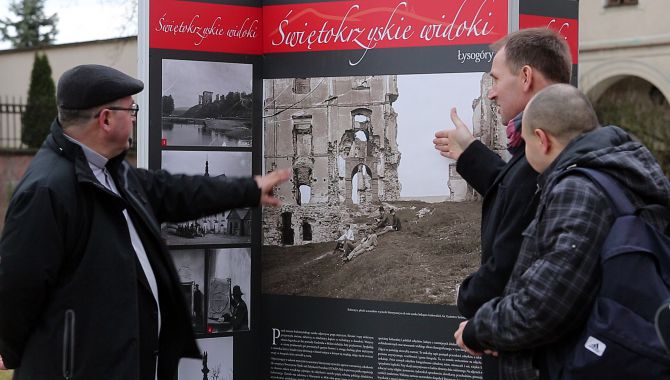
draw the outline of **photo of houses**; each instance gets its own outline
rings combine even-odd
[[[178,223],[164,223],[161,228],[163,236],[170,246],[183,246],[209,244],[228,244],[249,243],[251,234],[251,208],[246,208],[225,211],[214,215],[204,216],[195,220]],[[164,150],[162,154],[162,168],[174,174],[202,175],[212,177],[246,177],[251,176],[251,152],[209,151],[182,151]]]

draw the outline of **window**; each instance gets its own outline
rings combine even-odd
[[[371,77],[353,77],[352,80],[352,89],[357,90],[361,90],[368,89],[370,88],[369,79]]]
[[[606,0],[605,3],[605,7],[614,7],[628,5],[638,5],[638,0]]]
[[[305,94],[309,93],[310,89],[310,82],[309,78],[294,78],[294,83],[293,92],[297,94]]]

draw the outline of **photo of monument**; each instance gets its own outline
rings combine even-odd
[[[179,361],[178,380],[233,380],[233,337],[224,337],[222,338],[210,338],[197,340],[198,345],[203,355],[203,359],[196,359],[184,358]]]
[[[252,138],[251,123],[253,105],[252,86],[252,65],[248,64],[217,62],[164,59],[162,61],[161,144],[165,146],[250,147]]]
[[[207,311],[207,318],[208,334],[227,332],[249,331],[250,327],[251,303],[251,248],[228,248],[209,251],[207,276],[209,301]]]
[[[227,248],[225,249],[195,249],[171,250],[170,254],[180,279],[180,286],[186,300],[187,306],[191,316],[194,330],[199,337],[233,333],[239,331],[247,331],[251,328],[249,322],[251,294],[251,253],[250,248]]]
[[[457,284],[479,264],[479,230],[481,207],[479,196],[456,174],[454,162],[439,155],[432,144],[435,131],[453,127],[450,117],[450,107],[457,107],[460,117],[472,128],[474,135],[504,156],[506,137],[493,104],[485,97],[492,80],[485,73],[454,73],[446,74],[270,79],[264,81],[264,163],[266,172],[278,168],[292,168],[293,177],[274,191],[284,203],[280,208],[263,209],[263,293],[446,304],[453,303]]]

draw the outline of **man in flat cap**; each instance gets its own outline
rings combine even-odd
[[[143,90],[143,83],[112,68],[96,65],[82,65],[65,72],[59,80],[57,89],[58,117],[51,126],[51,132],[34,158],[10,201],[0,246],[0,365],[15,369],[15,379],[175,379],[180,357],[200,357],[176,272],[160,234],[160,223],[186,221],[233,208],[280,204],[272,194],[272,187],[288,179],[289,171],[283,170],[252,178],[230,178],[172,175],[164,171],[150,171],[132,167],[124,160],[138,109],[131,96]]]

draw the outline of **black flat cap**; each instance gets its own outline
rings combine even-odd
[[[103,65],[88,64],[74,67],[63,73],[58,82],[56,96],[59,107],[67,109],[86,109],[105,104],[129,96],[139,93],[144,87],[143,82],[117,70]]]

